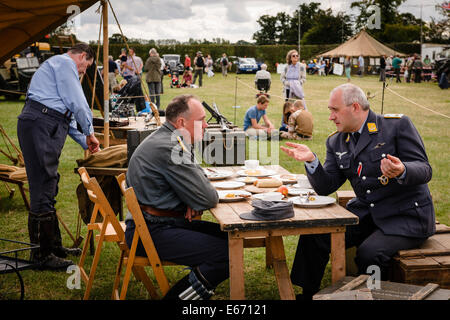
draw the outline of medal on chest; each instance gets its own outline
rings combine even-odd
[[[389,178],[384,175],[383,175],[379,177],[378,178],[378,179],[383,186],[384,184],[384,186],[388,184],[389,180]]]

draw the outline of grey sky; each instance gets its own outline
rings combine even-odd
[[[175,39],[179,41],[186,41],[190,38],[211,40],[215,38],[223,38],[233,42],[239,40],[252,41],[252,36],[258,29],[257,19],[263,14],[274,15],[278,12],[292,13],[300,2],[293,0],[277,0],[273,1],[259,0],[128,0],[111,0],[112,4],[125,35],[130,38],[155,39]],[[74,30],[78,38],[83,41],[97,40],[100,16],[96,11],[98,3],[81,14],[79,20],[79,24]],[[399,12],[409,12],[420,18],[420,4],[423,4],[422,16],[424,20],[430,21],[430,16],[439,17],[433,5],[443,2],[436,0],[408,0],[399,8]],[[321,2],[323,9],[332,8],[334,12],[341,11],[351,12],[349,8],[352,0],[326,0]],[[120,32],[110,12],[109,17],[109,34]],[[314,1],[302,1],[308,3]]]

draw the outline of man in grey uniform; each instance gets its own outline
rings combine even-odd
[[[315,191],[320,195],[327,195],[336,191],[348,178],[357,196],[347,204],[347,209],[359,217],[359,225],[347,227],[346,238],[346,247],[358,246],[355,261],[358,267],[359,273],[366,273],[369,266],[375,265],[380,268],[382,280],[386,280],[391,259],[398,251],[418,247],[435,232],[435,215],[430,193],[427,184],[431,180],[432,170],[427,157],[422,139],[409,118],[402,115],[378,115],[371,111],[364,93],[360,88],[352,84],[345,84],[337,87],[331,93],[329,102],[330,118],[336,125],[337,131],[329,136],[326,143],[327,153],[323,167],[317,157],[307,146],[293,143],[286,143],[291,148],[281,147],[288,155],[299,161],[304,161],[308,178]],[[290,279],[293,283],[303,287],[303,299],[310,299],[319,289],[325,268],[329,260],[330,246],[330,235],[309,235],[300,237]]]
[[[173,299],[190,297],[190,299],[208,299],[213,293],[214,288],[229,276],[227,233],[221,232],[218,224],[194,219],[204,211],[216,206],[218,202],[218,194],[207,178],[203,170],[195,161],[191,146],[202,140],[204,130],[207,126],[204,109],[200,101],[190,95],[183,95],[174,98],[166,109],[166,121],[162,127],[148,137],[137,147],[130,160],[127,175],[127,184],[133,187],[144,214],[150,232],[161,259],[190,266],[192,271],[171,288],[164,298]],[[131,217],[127,216],[126,240],[129,246],[131,246],[135,225]],[[139,243],[138,255],[146,256],[143,246]]]

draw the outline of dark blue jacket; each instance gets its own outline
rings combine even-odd
[[[413,237],[428,237],[435,233],[435,214],[429,189],[427,185],[432,176],[432,169],[428,161],[423,142],[418,132],[408,117],[400,115],[378,115],[370,111],[356,147],[350,133],[337,133],[330,135],[326,142],[327,148],[326,160],[323,166],[319,165],[313,174],[308,174],[308,178],[318,195],[327,195],[335,192],[348,178],[357,196],[347,204],[347,209],[357,215],[360,219],[370,213],[375,224],[387,235],[399,235]],[[383,176],[380,167],[381,160],[388,154],[398,157],[406,167],[406,175],[403,180],[390,179],[386,185],[382,184],[378,177]],[[360,165],[360,173],[357,172]]]

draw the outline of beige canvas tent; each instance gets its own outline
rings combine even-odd
[[[59,26],[66,22],[73,12],[69,7],[74,6],[82,12],[99,1],[97,0],[19,0],[0,0],[0,65],[13,55],[21,51],[34,42],[39,40]]]
[[[375,39],[371,36],[363,29],[361,32],[354,36],[350,39],[336,48],[324,53],[317,55],[320,57],[345,57],[343,56],[357,57],[361,55],[364,57],[379,57],[383,55],[389,56],[393,56],[397,54],[401,56],[406,56],[405,54],[401,53],[390,48]]]

